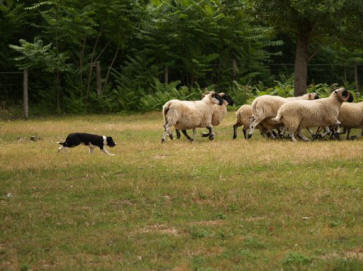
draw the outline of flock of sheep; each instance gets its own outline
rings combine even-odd
[[[237,128],[242,126],[244,137],[247,139],[251,137],[255,129],[258,129],[263,136],[274,138],[284,138],[286,133],[292,141],[296,141],[296,137],[305,141],[310,140],[302,134],[302,129],[306,128],[309,132],[313,139],[319,137],[324,137],[328,135],[332,138],[339,138],[339,135],[347,132],[347,140],[349,137],[351,128],[360,128],[363,137],[363,102],[357,103],[353,103],[353,97],[351,93],[343,88],[335,89],[328,98],[321,98],[315,93],[306,94],[302,96],[285,98],[279,96],[265,95],[255,98],[251,105],[246,104],[241,106],[236,113],[237,120],[233,127],[233,138],[237,138]],[[164,131],[161,142],[165,142],[167,136],[173,139],[172,127],[174,127],[178,138],[180,138],[180,130],[191,142],[195,138],[196,128],[208,128],[208,133],[201,134],[213,141],[215,134],[212,127],[219,125],[227,113],[227,105],[234,105],[231,97],[224,93],[217,93],[210,91],[205,93],[202,99],[197,101],[184,101],[175,99],[171,100],[164,104],[162,112],[164,120]],[[192,129],[193,135],[191,138],[186,131]],[[310,129],[318,126],[316,134]],[[340,134],[340,127],[344,127],[344,132]],[[319,134],[320,129],[324,129],[323,133]]]

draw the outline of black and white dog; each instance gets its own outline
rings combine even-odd
[[[58,149],[58,153],[59,152],[64,148],[69,148],[77,146],[81,144],[83,144],[89,147],[89,152],[92,153],[94,147],[99,147],[102,151],[111,156],[114,156],[114,154],[108,152],[105,146],[113,147],[116,145],[112,138],[112,137],[101,136],[92,134],[84,133],[72,133],[67,136],[65,142],[56,142],[61,145]]]

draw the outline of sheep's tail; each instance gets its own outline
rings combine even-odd
[[[264,106],[260,106],[259,104],[259,100],[256,100],[252,105],[252,112],[253,116],[257,117],[258,116],[264,116],[265,114]]]
[[[175,125],[176,121],[178,120],[179,116],[178,110],[176,110],[172,108],[173,103],[174,102],[170,101],[163,106],[163,110],[164,126],[165,127],[166,125],[171,126]]]
[[[281,122],[282,118],[281,111],[279,110],[276,117],[271,119],[274,121]]]
[[[170,104],[172,103],[168,102],[163,106],[162,114],[163,113],[164,124],[167,124],[168,120],[167,118],[167,114],[170,108]]]

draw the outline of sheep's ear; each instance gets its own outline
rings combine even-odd
[[[349,97],[348,102],[353,102],[354,100],[354,98],[352,94],[350,92],[349,95],[350,93]]]
[[[313,94],[311,93],[310,92],[308,96],[309,100],[312,100],[313,98]]]
[[[344,90],[342,93],[342,97],[344,97],[344,98],[348,96],[348,94],[349,94],[347,90]]]

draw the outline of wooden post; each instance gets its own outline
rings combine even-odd
[[[98,96],[101,96],[102,95],[102,91],[101,70],[100,61],[97,61],[96,63],[96,67],[97,83],[97,92]]]
[[[29,103],[28,86],[28,71],[26,68],[23,73],[23,97],[24,111],[24,115],[25,119],[28,119],[29,115]]]

